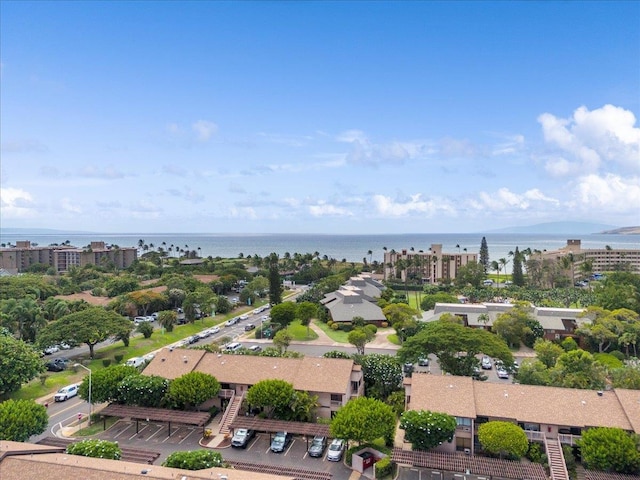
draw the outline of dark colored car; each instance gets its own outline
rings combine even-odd
[[[256,328],[254,324],[248,324],[244,326],[244,331],[250,331]]]
[[[233,437],[231,443],[232,447],[241,448],[246,448],[250,441],[255,435],[255,431],[247,429],[241,428],[236,430]]]
[[[327,443],[326,437],[320,436],[315,436],[312,441],[308,451],[310,457],[322,457],[324,453]]]
[[[277,432],[273,438],[270,448],[272,452],[277,453],[285,452],[284,451],[287,447],[291,441],[292,437],[290,433],[284,432]]]
[[[419,358],[418,363],[419,366],[429,366],[429,360],[427,356]]]
[[[54,372],[60,372],[65,370],[66,368],[66,364],[67,363],[62,360],[58,359],[55,359],[48,362],[46,362],[45,366],[47,371]]]

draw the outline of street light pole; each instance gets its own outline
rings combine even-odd
[[[91,369],[81,364],[77,363],[73,366],[77,367],[81,367],[89,372],[89,388],[88,395],[89,413],[88,426],[90,425],[92,412],[92,373]]]

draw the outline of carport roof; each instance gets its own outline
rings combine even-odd
[[[329,437],[329,425],[311,423],[286,421],[263,419],[256,417],[238,417],[231,423],[231,428],[245,428],[258,431],[269,432],[278,432],[283,431],[294,434],[313,436],[320,436]]]
[[[99,412],[103,415],[124,418],[151,420],[161,422],[171,422],[190,425],[204,426],[210,418],[210,414],[206,412],[193,412],[155,408],[130,406],[115,404],[111,404]]]

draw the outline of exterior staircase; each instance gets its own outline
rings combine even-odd
[[[226,435],[231,432],[229,427],[236,418],[239,411],[242,403],[243,397],[242,395],[234,395],[230,401],[226,409],[220,425],[220,434]]]
[[[548,459],[551,477],[551,480],[569,480],[569,476],[567,471],[563,453],[559,440],[546,438],[545,441],[545,448]]]

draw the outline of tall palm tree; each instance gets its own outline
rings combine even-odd
[[[370,250],[369,249],[367,253],[369,256],[369,263],[373,262],[372,261],[372,255],[373,253],[371,249]]]
[[[506,266],[509,262],[510,261],[503,257],[498,260],[499,264],[501,268],[504,268],[505,274],[506,276]],[[499,282],[498,283],[499,285]]]
[[[499,284],[501,266],[499,262],[494,260],[494,261],[491,262],[491,269],[495,271],[496,271],[497,275],[498,283]]]

